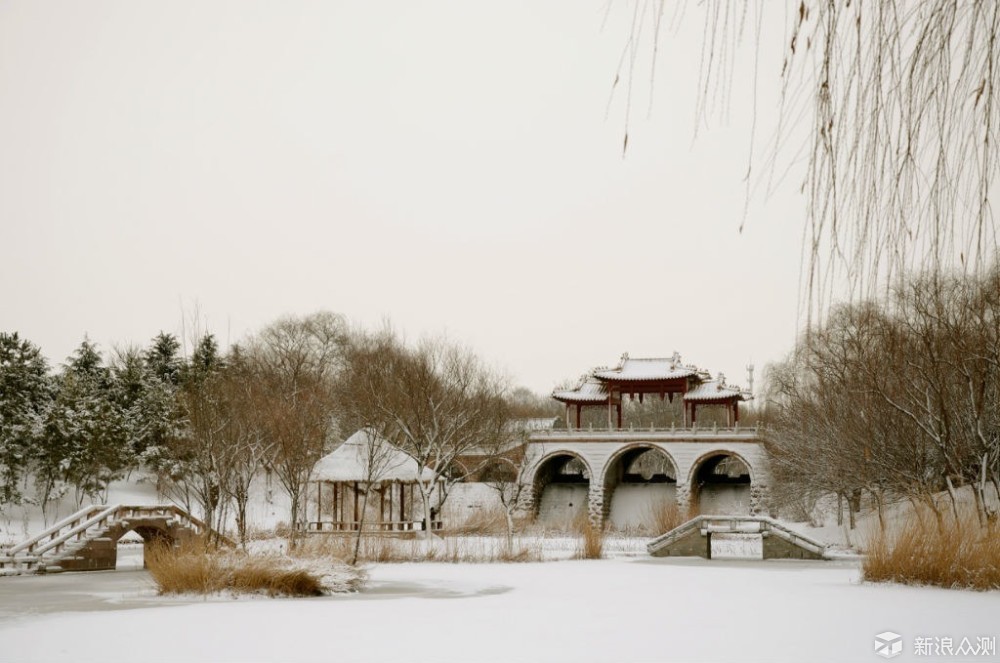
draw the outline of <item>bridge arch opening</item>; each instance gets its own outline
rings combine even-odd
[[[751,511],[750,491],[752,480],[750,466],[744,459],[732,452],[721,451],[711,453],[698,461],[692,470],[691,491],[690,495],[692,510],[700,514],[733,515],[748,515]]]
[[[545,525],[568,530],[576,520],[587,517],[591,474],[589,466],[581,457],[571,452],[557,452],[540,461],[535,471],[533,482],[534,507],[537,521]]]
[[[670,455],[660,447],[646,444],[629,447],[620,451],[609,460],[604,478],[604,500],[609,524],[616,529],[658,533],[665,531],[678,519],[676,493],[677,476],[676,465]]]

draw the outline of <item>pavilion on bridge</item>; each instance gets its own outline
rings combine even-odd
[[[616,367],[596,369],[584,376],[576,388],[553,391],[552,397],[565,404],[567,428],[573,428],[571,409],[575,406],[575,428],[581,428],[581,413],[584,407],[607,407],[609,429],[616,424],[618,429],[622,427],[622,397],[638,398],[641,403],[646,396],[655,395],[672,401],[678,394],[683,400],[683,423],[684,427],[696,425],[698,408],[705,406],[721,406],[726,408],[728,426],[738,426],[740,413],[739,403],[753,398],[750,391],[726,384],[725,378],[721,373],[714,380],[707,371],[682,362],[679,354],[675,352],[671,358],[630,358],[626,352]]]

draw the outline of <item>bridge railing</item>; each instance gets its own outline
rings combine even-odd
[[[47,539],[51,540],[57,537],[64,528],[73,527],[102,509],[104,505],[90,505],[81,509],[77,512],[53,524],[37,535],[21,543],[5,549],[0,550],[0,554],[11,556],[23,553],[32,553],[36,545]]]
[[[109,521],[116,516],[119,505],[112,505],[104,508],[89,518],[71,527],[64,528],[61,534],[44,542],[38,544],[28,552],[40,556],[50,552],[59,553],[69,541],[82,539],[91,528],[100,529],[106,527]]]
[[[688,437],[702,435],[730,435],[755,436],[759,434],[762,428],[756,425],[752,426],[738,426],[724,427],[715,425],[709,426],[688,426],[654,427],[656,426],[642,427],[630,426],[622,428],[591,425],[585,428],[566,428],[532,431],[531,435],[532,439],[545,438],[573,437],[583,435],[607,435],[619,437],[623,435],[646,436],[646,435]]]
[[[704,514],[698,516],[648,542],[647,549],[651,554],[678,540],[696,528],[704,535],[710,533],[743,533],[768,535],[773,534],[794,544],[820,554],[826,550],[827,545],[815,539],[797,532],[770,517],[762,516],[736,516]]]

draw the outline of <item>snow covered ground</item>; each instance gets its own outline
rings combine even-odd
[[[119,571],[0,579],[0,663],[40,661],[445,661],[875,661],[875,635],[889,630],[902,635],[905,649],[897,661],[913,660],[916,638],[1000,639],[1000,594],[860,583],[859,562],[745,561],[649,558],[644,549],[647,539],[611,536],[605,546],[611,560],[571,561],[578,544],[574,537],[548,535],[539,543],[548,562],[525,564],[385,564],[371,567],[369,585],[360,594],[312,599],[231,600],[224,597],[158,597],[142,564],[142,544],[119,546]],[[876,522],[874,514],[865,513],[853,533],[829,520],[820,528],[789,522],[798,531],[837,544],[857,543]],[[38,511],[8,512],[0,527],[0,543],[17,540],[42,528]],[[257,497],[255,525],[264,530],[283,519],[288,510],[279,497],[262,490]],[[152,503],[158,500],[149,482],[115,485],[112,502]],[[489,537],[467,537],[466,545],[494,545]],[[73,504],[61,504],[49,521],[73,511]],[[897,505],[887,515],[896,521],[907,505]],[[281,545],[274,539],[254,545]]]
[[[780,561],[738,562],[623,557],[607,560],[509,564],[388,564],[372,567],[369,587],[360,594],[312,599],[221,601],[163,599],[155,595],[144,571],[10,578],[0,582],[0,662],[23,663],[34,661],[457,661],[875,661],[874,636],[890,629],[904,637],[904,660],[912,659],[914,637],[1000,637],[1000,592],[982,593],[925,588],[860,584],[857,563]]]

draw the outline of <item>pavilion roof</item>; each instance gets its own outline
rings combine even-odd
[[[389,481],[416,482],[420,479],[426,482],[433,480],[433,472],[426,468],[418,475],[416,462],[414,458],[382,438],[376,437],[368,430],[363,429],[354,433],[335,450],[317,461],[310,476],[310,481],[325,481],[336,482],[369,480],[370,445],[375,444],[380,458],[377,463],[372,463],[376,470],[372,474],[371,481]]]
[[[696,366],[682,364],[679,354],[675,353],[671,358],[630,358],[626,352],[617,367],[594,370],[593,376],[601,380],[617,382],[664,381],[700,376],[701,372]]]
[[[563,402],[596,404],[597,403],[606,403],[610,396],[610,390],[608,385],[590,376],[586,376],[576,388],[568,390],[555,390],[552,395],[555,399]]]
[[[736,401],[744,401],[752,398],[749,392],[745,392],[739,387],[734,385],[730,386],[725,383],[725,378],[720,374],[718,379],[705,381],[691,389],[684,395],[684,401],[691,402]]]

